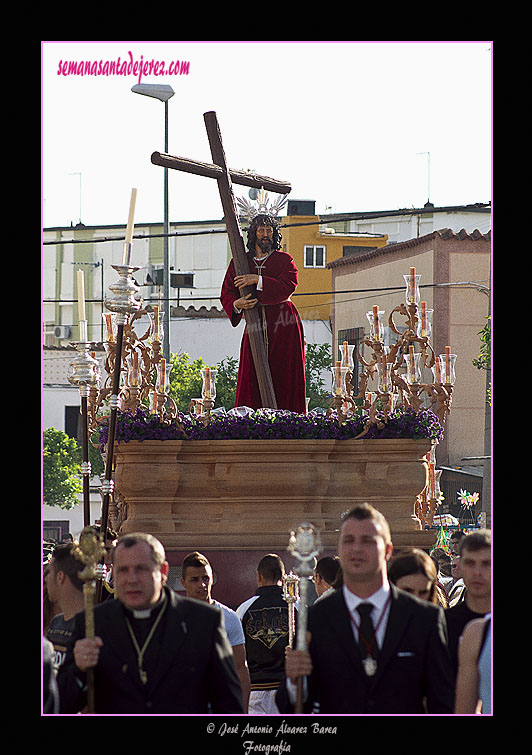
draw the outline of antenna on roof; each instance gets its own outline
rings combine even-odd
[[[427,185],[427,202],[425,206],[425,207],[430,206],[434,206],[430,201],[430,152],[421,152],[416,154],[421,155],[427,155],[428,160],[427,161],[428,174]]]

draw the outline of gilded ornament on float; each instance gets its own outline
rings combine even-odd
[[[394,343],[385,344],[385,312],[375,305],[366,314],[369,325],[369,333],[361,342],[372,351],[370,358],[364,358],[357,346],[356,358],[362,369],[357,386],[353,385],[355,373],[353,353],[355,346],[345,341],[339,345],[340,358],[332,367],[331,401],[326,416],[336,417],[341,424],[365,411],[367,416],[364,428],[356,437],[364,438],[373,426],[383,429],[396,409],[410,409],[417,413],[421,408],[433,411],[443,426],[450,411],[454,384],[456,355],[451,353],[450,345],[445,347],[445,353],[436,355],[430,342],[433,312],[421,298],[419,284],[421,277],[412,266],[409,273],[403,276],[406,284],[405,300],[390,312],[387,323],[390,332],[397,336]],[[417,498],[416,514],[424,524],[430,525],[440,500],[439,478],[441,470],[435,471],[434,445],[425,459],[427,474],[426,486]],[[400,328],[394,320],[399,314],[405,317],[404,325]],[[431,381],[423,382],[422,376],[425,369],[433,376]],[[376,378],[377,390],[368,390],[368,383]]]

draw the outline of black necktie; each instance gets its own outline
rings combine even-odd
[[[368,603],[361,603],[357,608],[360,618],[360,623],[358,628],[359,636],[359,645],[361,653],[363,659],[369,655],[375,659],[377,649],[373,623],[371,617],[372,605]]]

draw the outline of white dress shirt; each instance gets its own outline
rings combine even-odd
[[[384,640],[390,609],[390,601],[389,599],[391,595],[389,582],[385,579],[383,585],[374,593],[365,599],[361,598],[350,591],[344,584],[342,588],[344,598],[348,611],[354,620],[351,623],[355,642],[358,643],[358,627],[360,623],[360,616],[356,608],[362,603],[371,603],[373,607],[371,615],[374,627],[376,628],[376,638],[377,646],[381,648]],[[286,683],[290,701],[294,703],[296,699],[296,685],[287,678]],[[303,692],[304,700],[307,696],[306,677],[304,679]]]
[[[358,644],[358,627],[360,623],[360,616],[357,610],[358,606],[363,603],[370,603],[373,607],[371,614],[373,625],[376,630],[376,641],[379,648],[382,646],[386,630],[390,607],[390,585],[386,579],[382,586],[374,593],[367,598],[363,599],[351,592],[344,584],[342,588],[345,602],[348,610],[352,619],[351,624],[355,640]]]

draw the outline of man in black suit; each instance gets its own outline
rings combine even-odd
[[[318,712],[322,714],[393,714],[452,713],[454,694],[443,611],[439,607],[411,596],[395,587],[387,578],[387,564],[393,549],[388,523],[382,514],[368,504],[362,504],[351,510],[342,520],[338,549],[344,585],[309,608],[308,625],[310,640],[308,651],[287,650],[285,668],[288,682],[278,692],[278,707],[283,712],[291,712],[295,694],[294,687],[298,678],[307,677],[304,681],[305,712]],[[359,604],[371,604],[370,621],[365,617],[364,607],[358,612]]]
[[[168,567],[163,546],[155,537],[142,533],[122,536],[118,541],[113,552],[113,576],[117,599],[98,604],[94,610],[95,638],[85,638],[84,612],[77,614],[74,632],[77,638],[58,679],[63,713],[80,711],[86,702],[87,670],[93,668],[95,713],[115,714],[238,713],[243,712],[241,689],[223,622],[222,612],[206,603],[178,596],[166,586]]]

